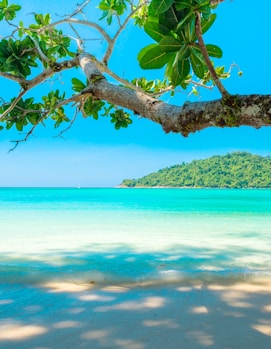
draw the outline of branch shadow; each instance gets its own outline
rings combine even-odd
[[[81,285],[64,282],[49,282],[37,285],[2,284],[0,294],[0,347],[4,349],[12,348],[29,349],[45,348],[49,349],[60,348],[120,348],[137,349],[178,348],[193,349],[212,348],[227,349],[254,348],[269,349],[271,344],[271,282],[266,280],[251,282],[212,283],[195,280],[189,282],[165,284],[158,286],[154,284],[142,286],[125,284],[121,285]]]

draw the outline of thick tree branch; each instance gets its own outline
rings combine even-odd
[[[126,108],[143,117],[162,125],[163,129],[167,132],[171,132],[180,133],[187,137],[191,133],[198,131],[211,126],[220,127],[236,127],[244,125],[259,128],[262,126],[271,126],[271,95],[256,95],[232,96],[227,99],[227,105],[223,99],[207,102],[186,103],[182,106],[173,105],[162,102],[143,93],[125,87],[113,85],[107,81],[96,66],[90,55],[83,54],[79,56],[80,64],[86,75],[90,83],[85,92],[90,93],[96,98]]]

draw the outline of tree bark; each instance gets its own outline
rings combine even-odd
[[[172,105],[158,100],[143,92],[139,92],[126,87],[115,85],[107,81],[95,64],[95,60],[90,54],[81,54],[79,57],[79,62],[89,81],[89,85],[85,92],[86,94],[90,94],[95,98],[126,108],[138,115],[155,122],[161,125],[166,132],[180,133],[185,136],[208,127],[228,127],[251,126],[257,128],[271,125],[271,95],[235,95],[220,99],[211,101],[191,103],[187,102],[182,106]]]

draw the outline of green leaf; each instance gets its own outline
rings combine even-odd
[[[79,92],[83,90],[86,86],[83,82],[76,78],[72,78],[72,86],[73,84],[72,88],[74,91]]]
[[[206,46],[207,51],[209,55],[209,56],[219,58],[221,58],[223,54],[222,50],[217,46],[216,45],[208,44]]]
[[[172,5],[168,10],[163,13],[159,14],[158,19],[159,23],[165,26],[170,30],[173,30],[178,24],[181,17],[180,18],[180,14]]]
[[[190,20],[184,27],[184,35],[187,41],[190,42],[194,42],[196,39],[197,38],[195,30],[195,17],[193,13],[191,17],[190,16]]]
[[[216,19],[216,14],[212,14],[207,18],[209,19],[203,18],[202,17],[201,22],[202,34],[203,34],[209,30],[209,29],[213,24]]]
[[[191,0],[176,0],[175,2],[175,6],[177,10],[182,10],[184,9],[193,7]]]
[[[17,11],[21,10],[21,6],[20,5],[12,4],[8,7],[9,12],[10,11]]]
[[[169,9],[173,3],[175,1],[173,0],[152,0],[152,1],[149,8],[150,13],[162,13]]]
[[[178,60],[180,61],[186,59],[190,56],[190,48],[188,47],[189,46],[184,44],[179,51],[177,55]]]
[[[159,42],[163,37],[169,33],[169,29],[165,26],[161,24],[159,24],[155,22],[149,22],[144,25],[144,29],[146,33],[156,41]]]
[[[24,119],[22,118],[17,121],[16,122],[16,128],[18,131],[22,131],[24,126]]]
[[[142,50],[140,52],[138,56],[138,58],[140,65],[142,69],[159,69],[163,67],[168,61],[170,57],[171,56],[167,53],[161,51],[161,48],[159,44],[153,44],[146,47]]]
[[[172,69],[171,80],[172,85],[177,86],[185,79],[190,72],[190,64],[188,59],[187,59],[179,61],[179,59],[174,65]]]
[[[3,8],[4,8],[8,6],[8,0],[2,0],[4,1],[0,2],[0,9]]]
[[[175,39],[174,37],[170,36],[165,36],[159,43],[162,52],[171,53],[169,52],[174,52],[178,51],[181,47],[182,46],[182,42],[179,42],[181,41]]]
[[[177,30],[183,29],[184,25],[189,21],[189,22],[193,19],[195,18],[194,12],[192,11],[193,10],[189,11],[183,19],[178,23]],[[190,25],[190,23],[187,24]]]
[[[172,76],[172,72],[173,66],[177,58],[176,59],[177,54],[171,54],[166,66],[165,75],[166,77],[170,77]]]
[[[196,76],[201,79],[204,77],[205,69],[205,62],[198,56],[194,50],[191,50],[190,60],[192,67],[193,70]]]

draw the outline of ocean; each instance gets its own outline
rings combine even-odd
[[[226,280],[271,276],[271,190],[211,189],[173,189],[79,188],[1,188],[0,193],[0,283],[27,285],[60,280],[73,283],[112,284],[138,284],[178,282],[184,280]]]

